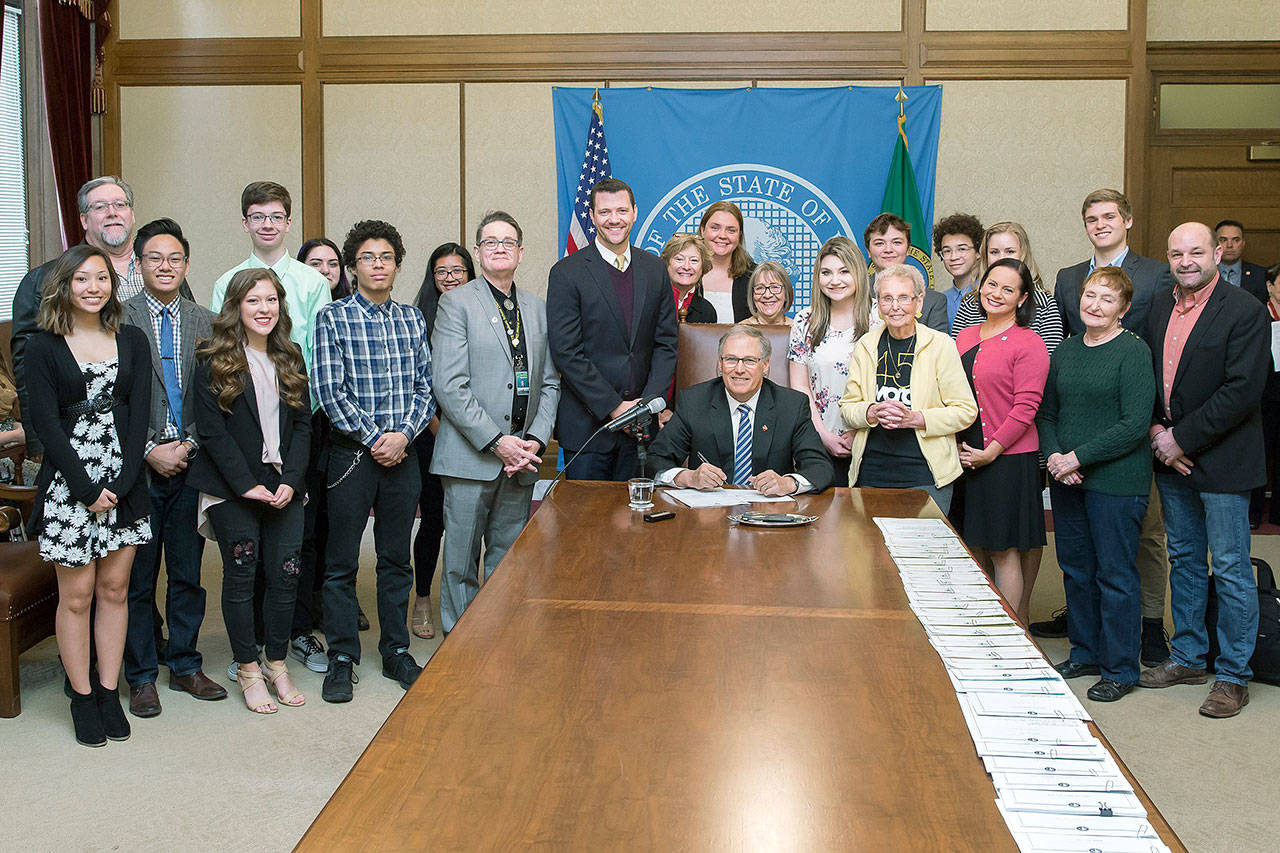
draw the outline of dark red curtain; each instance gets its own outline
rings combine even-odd
[[[81,185],[92,178],[91,113],[103,111],[101,74],[102,44],[110,31],[109,0],[42,0],[38,3],[42,57],[42,66],[54,173],[60,214],[67,246],[84,240],[75,196]],[[92,49],[91,26],[98,26],[96,51]]]

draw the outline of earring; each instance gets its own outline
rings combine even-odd
[[[921,311],[917,311],[914,316],[918,319],[922,317],[922,313]]]

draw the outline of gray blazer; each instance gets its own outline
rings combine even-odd
[[[214,313],[187,298],[180,298],[178,316],[181,327],[180,376],[182,380],[183,420],[181,431],[184,437],[195,443],[194,412],[194,394],[195,352],[198,341],[210,338]],[[162,364],[144,291],[123,303],[122,323],[140,328],[145,334],[151,354],[152,372],[151,407],[147,443],[158,442],[168,422],[168,399],[165,388]]]
[[[510,417],[513,391],[513,362],[506,333],[487,282],[480,277],[441,296],[432,337],[432,382],[441,417],[430,469],[432,474],[485,481],[494,479],[502,473],[502,463],[494,453],[483,450],[497,435],[511,433]],[[549,353],[545,301],[534,294],[520,289],[518,301],[528,357],[531,384],[524,436],[546,443],[551,437],[560,396],[560,379]],[[516,477],[526,486],[538,478],[535,472],[523,472]]]

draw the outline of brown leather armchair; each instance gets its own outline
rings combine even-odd
[[[675,385],[677,392],[681,389],[719,376],[718,355],[719,339],[733,326],[726,324],[702,324],[682,323],[679,328],[677,366]],[[790,337],[790,326],[757,326],[769,339],[772,349],[768,379],[784,387],[788,387],[788,364],[787,355]]]

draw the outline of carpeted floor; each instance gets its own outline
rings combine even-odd
[[[205,703],[166,689],[167,671],[161,670],[160,695],[164,711],[154,720],[131,719],[134,734],[129,742],[88,750],[75,744],[52,638],[22,656],[23,715],[0,722],[0,851],[196,851],[197,850],[289,851],[403,695],[399,685],[382,677],[376,648],[376,617],[373,611],[372,533],[366,533],[360,596],[375,623],[375,631],[362,634],[364,662],[357,670],[361,680],[350,705],[327,705],[319,697],[321,677],[292,662],[290,670],[309,699],[303,707],[260,718],[247,712],[231,684],[232,694],[225,702]],[[1235,720],[1211,721],[1196,712],[1208,687],[1177,687],[1161,691],[1138,691],[1112,705],[1085,702],[1123,759],[1133,771],[1191,851],[1245,853],[1274,849],[1280,835],[1280,808],[1276,804],[1276,732],[1280,723],[1280,688],[1251,684],[1251,704]],[[217,597],[220,572],[215,549],[206,548],[204,574],[211,591],[201,648],[207,673],[225,683],[225,668],[231,657]],[[1033,602],[1033,619],[1043,618],[1064,599],[1052,546],[1048,549]],[[1280,568],[1280,536],[1254,536],[1254,553]],[[413,640],[412,653],[423,664],[441,641]],[[1043,641],[1051,661],[1062,660],[1068,650],[1065,640]],[[1071,683],[1082,699],[1092,679],[1079,679]]]

